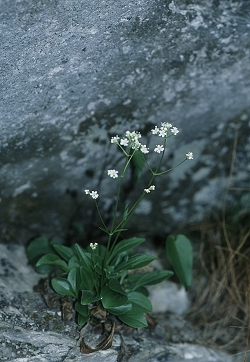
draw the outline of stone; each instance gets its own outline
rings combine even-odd
[[[250,104],[249,63],[249,2],[228,0],[168,1],[103,1],[97,4],[84,0],[44,0],[34,1],[2,0],[0,5],[1,49],[0,125],[1,171],[1,240],[25,243],[32,237],[43,234],[65,238],[71,225],[80,225],[85,236],[91,235],[94,216],[93,203],[84,196],[84,188],[99,189],[102,206],[108,218],[114,194],[106,175],[107,168],[115,168],[121,157],[116,147],[110,146],[110,136],[122,133],[126,130],[140,130],[145,137],[154,125],[168,120],[181,131],[170,143],[165,167],[171,167],[184,158],[186,152],[193,151],[194,160],[183,165],[157,181],[157,193],[145,200],[138,212],[141,227],[148,232],[157,231],[168,233],[180,228],[180,224],[199,221],[206,210],[221,203],[227,184],[234,138],[237,131],[240,139],[237,150],[238,156],[232,179],[232,186],[245,188],[248,177]],[[137,190],[145,187],[146,172],[136,188],[133,177],[126,185],[126,201],[133,202]],[[231,197],[238,200],[241,196],[240,191],[234,191]],[[148,141],[151,149],[156,141],[151,137]],[[138,222],[131,221],[131,227],[137,228]],[[155,163],[155,155],[150,155],[150,162]]]

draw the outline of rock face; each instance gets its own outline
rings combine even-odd
[[[173,314],[164,313],[151,316],[157,324],[150,329],[148,328],[131,331],[123,330],[115,335],[112,348],[94,353],[89,355],[81,353],[77,342],[80,336],[80,331],[74,320],[62,321],[59,305],[49,308],[42,299],[41,294],[32,290],[40,278],[28,265],[24,249],[21,245],[0,245],[0,253],[1,257],[0,268],[0,360],[16,362],[64,362],[74,361],[99,362],[104,360],[108,362],[150,362],[154,361],[175,362],[211,362],[237,362],[232,357],[222,352],[197,344],[200,339],[199,331],[195,330],[183,317]],[[168,290],[174,298],[174,293],[180,299],[180,295],[176,294],[172,289]]]
[[[181,131],[170,144],[165,166],[170,167],[182,160],[187,151],[194,151],[194,160],[157,181],[157,194],[145,200],[137,212],[143,229],[150,232],[157,230],[169,232],[182,222],[199,218],[205,209],[217,204],[226,187],[235,132],[239,132],[240,142],[237,150],[239,155],[233,177],[234,186],[246,187],[247,172],[246,161],[249,156],[250,86],[249,51],[250,47],[249,28],[250,3],[246,1],[221,0],[131,1],[127,0],[92,2],[84,0],[46,0],[34,1],[2,0],[0,5],[1,53],[0,121],[1,169],[1,240],[23,242],[37,234],[64,237],[71,222],[80,221],[86,230],[93,217],[93,203],[83,197],[85,188],[99,189],[103,209],[107,211],[114,196],[110,181],[105,178],[106,169],[116,167],[120,160],[120,154],[115,146],[110,144],[110,136],[122,133],[126,130],[139,130],[146,137],[149,130],[162,122],[169,121]],[[145,188],[146,173],[138,186],[129,183],[127,201],[133,200],[137,188]],[[146,138],[152,150],[155,140]],[[151,154],[149,160],[155,163],[155,155]]]

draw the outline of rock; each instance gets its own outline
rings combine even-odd
[[[73,320],[65,322],[61,320],[61,313],[59,307],[48,308],[39,293],[32,291],[38,277],[27,264],[23,246],[17,245],[12,245],[13,259],[11,263],[4,262],[5,274],[1,274],[1,282],[5,287],[5,289],[0,288],[0,300],[5,296],[5,303],[1,304],[0,317],[0,360],[16,362],[65,362],[74,361],[99,362],[104,360],[108,362],[149,362],[156,361],[183,362],[187,360],[193,362],[208,362],[212,361],[221,362],[232,362],[236,361],[230,356],[222,352],[197,344],[200,332],[181,316],[167,313],[154,314],[150,317],[158,323],[155,327],[130,331],[122,330],[120,334],[116,333],[114,339],[112,348],[87,355],[80,352],[78,341],[80,334],[79,328]],[[0,244],[1,250],[1,266],[3,261],[9,260],[11,247]],[[18,292],[16,282],[20,277],[20,286]],[[17,268],[16,273],[12,273],[13,265]],[[18,274],[18,269],[22,270],[22,274]],[[20,259],[15,259],[18,254]],[[169,293],[175,293],[171,289]]]
[[[0,136],[1,154],[1,240],[23,243],[37,235],[43,234],[65,238],[70,224],[80,223],[85,234],[89,235],[93,218],[93,204],[83,196],[85,188],[99,189],[103,209],[107,214],[114,195],[105,176],[106,170],[115,167],[120,158],[116,147],[110,147],[110,136],[137,129],[145,135],[156,124],[167,121],[178,127],[180,132],[170,145],[165,167],[171,167],[181,160],[189,150],[194,152],[194,161],[188,162],[157,182],[157,193],[144,201],[137,215],[143,228],[151,233],[153,229],[166,233],[180,227],[180,223],[199,219],[207,208],[219,204],[226,188],[234,136],[237,129],[241,140],[238,146],[239,158],[236,163],[232,181],[235,186],[243,188],[248,177],[245,165],[249,157],[250,86],[249,81],[249,3],[245,1],[158,1],[103,1],[98,4],[87,1],[70,0],[53,1],[49,0],[31,1],[2,0],[0,5],[1,43],[1,132]],[[136,189],[132,178],[127,191],[127,201],[133,202]],[[145,174],[138,189],[145,188]],[[155,155],[150,155],[150,162],[155,163]],[[151,150],[155,139],[149,140]],[[232,196],[239,199],[237,191]],[[137,221],[130,226],[137,227]]]

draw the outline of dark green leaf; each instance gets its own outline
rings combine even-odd
[[[62,269],[66,272],[68,272],[68,267],[65,261],[61,260],[58,255],[52,254],[48,254],[46,255],[45,255],[41,258],[38,261],[36,265],[38,266],[43,265],[52,265],[60,267]]]
[[[73,256],[69,259],[68,264],[68,266],[69,270],[75,267],[80,267],[79,261],[77,257],[78,256]]]
[[[87,305],[82,305],[81,303],[77,302],[75,304],[75,308],[77,312],[83,316],[88,317],[89,319],[90,315],[90,311]]]
[[[87,316],[83,316],[83,315],[78,313],[77,322],[79,326],[83,325],[84,324],[88,321],[89,317]]]
[[[82,247],[77,244],[75,244],[75,249],[76,251],[81,265],[90,272],[92,271],[91,256],[91,254],[86,252]]]
[[[158,284],[167,278],[171,277],[174,273],[171,271],[163,270],[159,270],[157,271],[153,271],[148,273],[142,274],[138,274],[136,275],[140,275],[134,286],[134,290],[141,286]]]
[[[107,310],[110,314],[114,315],[118,315],[117,316],[125,313],[131,310],[132,309],[132,305],[131,303],[127,303],[127,304],[117,307],[112,308],[108,308]]]
[[[128,299],[133,305],[133,307],[139,308],[141,312],[145,312],[145,313],[153,311],[152,310],[152,305],[148,298],[146,296],[139,292],[130,292],[132,293],[128,293]]]
[[[141,176],[143,168],[145,163],[145,159],[143,153],[140,151],[135,151],[131,161],[136,173],[137,181],[138,181]]]
[[[143,254],[136,254],[132,256],[126,261],[122,262],[116,266],[115,271],[130,270],[137,269],[145,266],[151,263],[155,258],[149,255]]]
[[[109,258],[109,260],[111,260],[116,256],[121,253],[125,252],[125,251],[133,249],[134,247],[139,245],[143,243],[146,240],[143,238],[138,238],[134,237],[132,238],[123,240],[118,243],[114,248]]]
[[[88,290],[82,290],[81,304],[84,305],[88,305],[89,303],[93,303],[101,299],[101,297],[95,294],[95,293]]]
[[[51,283],[54,290],[58,293],[62,295],[68,295],[73,297],[76,298],[77,296],[74,292],[71,286],[71,285],[67,279],[59,277],[58,277],[51,279]]]
[[[95,283],[95,275],[91,270],[91,273],[88,269],[83,266],[79,268],[80,276],[82,283],[84,287],[84,289],[91,291],[93,290]]]
[[[172,234],[167,238],[166,249],[168,258],[181,282],[187,290],[192,284],[192,272],[193,256],[192,247],[190,242],[188,238],[181,234],[176,236],[176,240]]]
[[[141,312],[140,308],[134,307],[129,311],[117,317],[124,323],[134,328],[138,328],[147,327],[148,324],[145,316],[143,312]]]
[[[103,307],[106,309],[118,307],[123,305],[127,304],[128,300],[128,297],[125,295],[114,291],[107,286],[105,286],[101,291],[101,295]]]
[[[81,287],[81,281],[80,277],[79,268],[74,267],[74,268],[71,269],[68,274],[67,279],[70,283],[73,290],[76,296],[78,293]]]
[[[27,248],[27,254],[29,261],[38,273],[44,274],[48,273],[52,271],[54,267],[50,265],[44,265],[36,266],[37,261],[43,256],[46,254],[50,253],[54,253],[54,248],[50,245],[53,243],[53,239],[51,242],[47,237],[38,237],[30,242]]]
[[[125,291],[122,288],[118,280],[116,279],[111,279],[108,284],[109,288],[116,292],[118,292],[118,293],[126,295]]]
[[[69,260],[74,254],[71,248],[65,246],[60,244],[53,244],[53,247],[55,250],[60,256],[62,258],[68,262]]]

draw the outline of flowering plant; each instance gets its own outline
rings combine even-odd
[[[98,202],[99,195],[98,191],[86,189],[84,193],[92,198],[96,206],[102,225],[100,229],[107,234],[107,246],[92,243],[85,249],[77,244],[70,247],[45,239],[36,239],[29,245],[28,252],[30,259],[36,261],[36,269],[41,272],[47,272],[57,266],[57,276],[52,279],[51,283],[54,290],[61,295],[69,295],[75,299],[75,309],[78,313],[78,324],[82,325],[92,316],[101,311],[102,316],[112,315],[117,317],[122,322],[135,328],[148,326],[145,313],[152,311],[152,307],[148,297],[146,286],[156,284],[173,275],[173,271],[159,270],[143,273],[140,269],[151,263],[156,258],[145,254],[135,253],[133,249],[144,242],[143,238],[132,238],[120,241],[121,234],[143,198],[156,190],[154,179],[167,173],[187,160],[193,159],[192,151],[185,154],[185,158],[177,165],[170,169],[161,171],[168,139],[179,132],[177,128],[168,123],[162,123],[160,128],[156,127],[150,132],[163,139],[163,143],[155,145],[154,152],[161,154],[159,161],[154,170],[146,159],[146,155],[150,152],[149,148],[140,142],[141,134],[135,131],[131,132],[127,131],[125,137],[121,138],[117,135],[111,138],[111,143],[118,146],[126,157],[121,173],[114,169],[107,170],[107,175],[117,183],[117,195],[111,225],[106,224],[99,209]],[[192,276],[192,249],[189,241],[183,234],[176,237],[170,235],[167,241],[167,253],[177,275],[186,288],[190,287]],[[149,181],[132,207],[126,206],[123,215],[119,218],[120,197],[124,176],[130,163],[136,160],[136,166],[138,173],[142,173],[142,169],[145,164],[151,174]],[[37,246],[43,250],[43,257],[39,252]],[[137,269],[137,273],[130,272]]]

